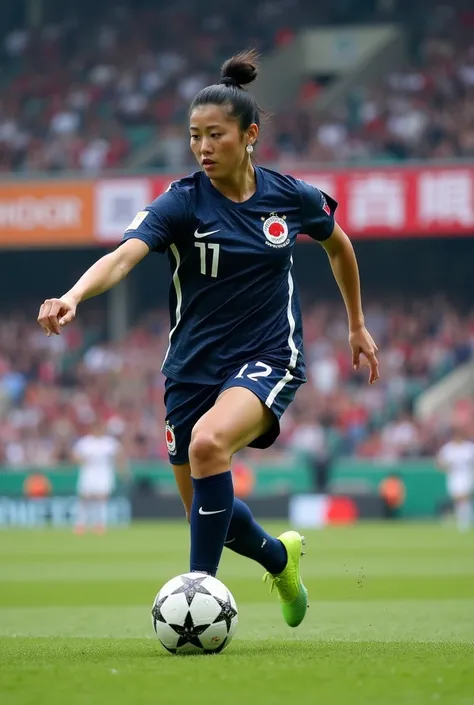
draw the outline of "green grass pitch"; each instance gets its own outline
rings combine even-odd
[[[302,565],[311,603],[306,621],[294,631],[282,622],[277,599],[261,581],[262,568],[225,550],[219,576],[233,592],[239,607],[239,630],[229,649],[219,656],[175,657],[164,651],[154,636],[149,612],[156,592],[167,579],[187,570],[188,527],[183,523],[137,524],[130,529],[113,529],[106,535],[77,537],[65,530],[0,530],[0,704],[5,705],[142,705],[182,705],[189,701],[211,705],[281,705],[423,705],[433,703],[460,705],[474,704],[474,534],[459,535],[453,528],[434,524],[366,524],[307,533],[307,553]],[[268,525],[275,533],[287,527]]]

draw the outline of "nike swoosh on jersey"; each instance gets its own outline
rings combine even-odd
[[[207,232],[201,233],[198,232],[198,229],[196,229],[194,233],[194,236],[197,238],[203,238],[216,233],[220,231],[220,230],[211,231]]]
[[[199,509],[199,514],[202,515],[211,515],[224,512],[226,511],[226,509],[211,511],[205,511],[201,506]]]

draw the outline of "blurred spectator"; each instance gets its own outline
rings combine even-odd
[[[293,433],[290,438],[289,447],[296,455],[299,458],[308,465],[311,473],[312,484],[312,488],[315,493],[326,494],[330,480],[331,460],[331,455],[325,430],[322,425],[316,422],[303,421],[303,423],[297,425]]]
[[[394,461],[403,458],[412,457],[416,457],[420,455],[420,439],[417,427],[408,412],[401,412],[398,418],[386,426],[383,430],[381,438],[384,450],[384,456],[386,460]]]
[[[33,498],[43,498],[49,496],[52,490],[52,485],[48,477],[41,473],[34,473],[27,476],[23,484],[23,492],[26,497]]]
[[[394,519],[399,517],[400,510],[405,501],[406,493],[405,485],[401,477],[398,473],[392,473],[382,480],[379,486],[379,493],[384,505],[384,514],[386,519]]]
[[[234,462],[232,464],[232,472],[235,496],[244,499],[252,494],[255,486],[255,475],[253,470],[249,464],[244,462],[240,457]]]

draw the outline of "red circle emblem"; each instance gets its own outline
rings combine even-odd
[[[289,235],[288,227],[284,217],[280,217],[277,215],[271,215],[263,222],[263,231],[268,242],[273,247],[283,247],[289,243],[288,233]]]
[[[269,234],[273,237],[279,237],[284,234],[285,230],[282,224],[278,222],[273,222],[270,226],[268,230]]]

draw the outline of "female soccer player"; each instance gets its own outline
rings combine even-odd
[[[472,507],[474,491],[474,445],[469,438],[464,428],[458,424],[453,428],[452,439],[441,447],[437,456],[437,464],[441,471],[446,472],[446,482],[447,492],[452,502],[458,530],[462,532],[470,529],[472,521]]]
[[[286,623],[293,627],[299,625],[306,614],[307,592],[300,578],[301,535],[291,530],[274,539],[255,522],[246,504],[234,498],[230,464],[233,454],[245,446],[268,448],[279,435],[279,420],[305,378],[300,307],[292,276],[292,253],[298,233],[306,233],[324,246],[347,309],[354,368],[358,368],[363,354],[370,367],[370,384],[378,379],[377,347],[364,325],[357,262],[349,239],[334,221],[335,202],[307,183],[252,164],[251,156],[259,135],[260,111],[254,97],[241,87],[257,78],[256,55],[252,50],[228,59],[222,67],[220,83],[201,89],[190,106],[190,144],[201,170],[176,182],[131,222],[118,249],[97,261],[62,298],[45,300],[37,318],[47,335],[56,334],[74,318],[79,303],[110,289],[124,278],[150,251],[168,253],[172,274],[170,299],[171,331],[162,370],[165,374],[166,438],[171,463],[191,527],[190,570],[216,574],[224,544],[261,564],[278,590]]]
[[[78,498],[78,508],[75,527],[75,532],[81,534],[85,532],[88,526],[93,525],[96,533],[104,533],[107,525],[108,509],[108,501],[115,487],[116,469],[125,474],[125,460],[120,442],[114,437],[106,432],[105,424],[98,420],[93,426],[90,433],[84,436],[77,441],[73,449],[73,458],[79,467],[77,490]]]

